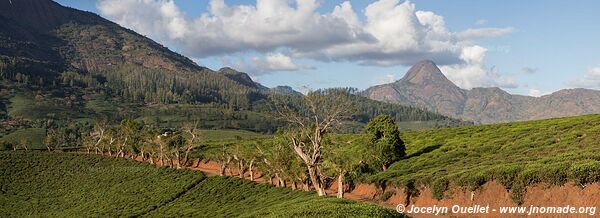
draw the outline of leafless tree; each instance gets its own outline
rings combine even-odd
[[[218,162],[220,162],[221,163],[219,176],[225,176],[225,171],[229,165],[232,160],[232,157],[227,150],[227,146],[224,144],[222,148],[222,154],[218,156]]]
[[[275,107],[278,117],[295,127],[289,134],[287,134],[295,152],[302,160],[307,168],[311,182],[313,187],[320,196],[326,195],[324,184],[324,177],[321,170],[322,156],[321,150],[323,137],[335,127],[341,121],[349,117],[353,111],[352,103],[350,99],[351,93],[345,89],[328,89],[309,92],[307,95],[303,96],[299,106],[294,106],[288,102],[275,99]]]
[[[95,153],[97,154],[97,153],[101,152],[101,148],[100,150],[99,146],[104,138],[105,133],[106,129],[106,122],[102,121],[100,122],[98,122],[94,127],[93,131],[90,133],[93,140],[95,141],[92,148],[93,148]]]
[[[189,162],[189,155],[192,150],[197,147],[198,147],[200,139],[199,135],[197,132],[198,121],[194,122],[196,123],[190,124],[192,123],[187,123],[183,125],[182,130],[185,134],[186,133],[190,135],[190,137],[187,141],[184,146],[184,166],[188,166]]]

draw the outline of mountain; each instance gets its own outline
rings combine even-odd
[[[124,28],[93,13],[85,12],[62,6],[50,0],[24,0],[14,1],[2,0],[0,4],[0,60],[0,71],[3,79],[40,85],[67,83],[76,84],[85,88],[109,88],[120,96],[127,100],[163,103],[209,103],[226,104],[236,108],[248,108],[250,104],[258,95],[260,87],[249,79],[216,72],[204,67],[199,66],[188,58],[176,53],[146,37]],[[251,82],[239,80],[247,79]]]
[[[474,88],[470,90],[465,90],[458,87],[446,78],[433,61],[425,60],[413,65],[403,78],[393,83],[374,86],[367,89],[361,94],[371,99],[379,101],[423,108],[452,117],[483,124],[540,119],[600,113],[600,91],[585,89],[569,89],[560,91],[540,97],[535,97],[510,94],[499,88]]]
[[[90,120],[108,119],[115,122],[125,119],[134,119],[159,128],[173,127],[197,119],[201,128],[222,129],[242,129],[265,132],[273,131],[282,124],[269,116],[272,112],[271,95],[288,95],[298,103],[302,95],[288,87],[277,87],[270,89],[256,82],[247,74],[228,67],[216,71],[198,65],[187,57],[183,56],[148,38],[94,14],[63,6],[51,0],[0,0],[0,122],[10,123],[6,129],[0,130],[0,137],[19,129],[35,130],[42,139],[49,124],[46,120],[53,120],[64,125],[72,125],[68,131],[87,128]],[[378,102],[359,96],[354,101],[361,108],[353,123],[357,130],[376,115],[391,114],[400,123],[410,123],[409,128],[453,126],[466,124],[458,120],[417,108]]]
[[[284,94],[297,95],[301,95],[303,94],[293,89],[292,87],[288,86],[276,86],[271,89],[272,92],[277,93]]]
[[[421,61],[413,66],[402,79],[390,84],[381,85],[370,88],[366,91],[368,97],[374,100],[395,103],[401,103],[413,106],[424,108],[450,116],[457,117],[457,111],[462,111],[462,106],[461,102],[464,102],[466,98],[466,92],[455,85],[445,77],[432,61]]]

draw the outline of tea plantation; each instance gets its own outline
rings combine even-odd
[[[12,152],[0,152],[0,217],[130,217],[134,216],[161,217],[179,217],[183,216],[206,217],[382,217],[400,217],[398,213],[369,204],[358,203],[347,200],[328,197],[318,197],[313,193],[271,187],[236,178],[214,177],[206,177],[195,171],[158,168],[144,163],[95,155],[41,152],[34,151],[24,152]]]

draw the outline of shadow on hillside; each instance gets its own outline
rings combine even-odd
[[[429,153],[435,150],[436,150],[442,146],[442,144],[435,144],[437,145],[432,145],[424,148],[419,151],[412,154],[406,156],[404,159],[409,159],[415,157],[417,157],[424,154]]]

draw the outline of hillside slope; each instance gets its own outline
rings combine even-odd
[[[474,88],[470,90],[461,89],[445,77],[437,66],[431,61],[425,60],[414,65],[403,78],[393,83],[371,87],[364,91],[363,95],[375,100],[423,108],[452,117],[484,124],[541,119],[591,114],[600,113],[600,91],[585,89],[569,89],[560,91],[540,97],[512,95],[499,88]]]
[[[95,14],[62,6],[52,0],[20,0],[16,1],[0,1],[0,119],[14,119],[23,118],[34,122],[18,128],[47,128],[44,122],[49,119],[72,123],[106,119],[116,122],[126,118],[135,119],[159,128],[176,126],[187,121],[198,119],[202,128],[221,129],[241,129],[265,132],[271,132],[281,125],[268,116],[273,112],[268,98],[270,94],[300,96],[293,89],[280,88],[269,89],[254,81],[246,74],[227,67],[214,71],[196,64],[188,58],[176,53],[148,38],[118,25]],[[379,114],[395,114],[412,129],[427,127],[453,126],[460,121],[416,108],[381,103],[362,98],[356,98],[362,109],[356,121],[361,125],[367,120]],[[0,137],[11,133],[13,130],[0,132]]]
[[[39,216],[50,217],[87,217],[91,216],[110,217],[136,216],[153,217],[175,217],[184,216],[207,217],[275,217],[287,216],[308,217],[322,216],[333,217],[401,217],[396,212],[371,205],[327,197],[318,197],[311,193],[271,187],[235,178],[213,177],[207,178],[198,172],[187,170],[160,169],[147,164],[119,159],[114,159],[101,156],[38,152],[0,152],[0,171],[4,173],[0,177],[0,216],[5,217]]]
[[[392,184],[402,187],[412,187],[429,186],[439,197],[450,186],[465,187],[473,191],[485,183],[494,180],[510,190],[514,201],[518,202],[522,200],[525,190],[529,186],[540,183],[554,185],[562,185],[569,182],[582,186],[600,181],[600,115],[587,115],[583,116],[533,121],[423,131],[409,132],[402,135],[407,147],[407,158],[392,164],[388,171],[372,176],[370,180],[379,184]]]
[[[1,22],[0,37],[0,70],[3,79],[34,85],[45,86],[60,84],[92,88],[109,88],[112,92],[129,100],[160,103],[184,102],[225,103],[234,104],[239,107],[246,107],[259,90],[252,84],[247,84],[229,78],[225,75],[197,65],[189,59],[168,49],[152,40],[120,26],[95,14],[64,7],[50,0],[21,0],[19,1],[0,1],[0,18]]]

